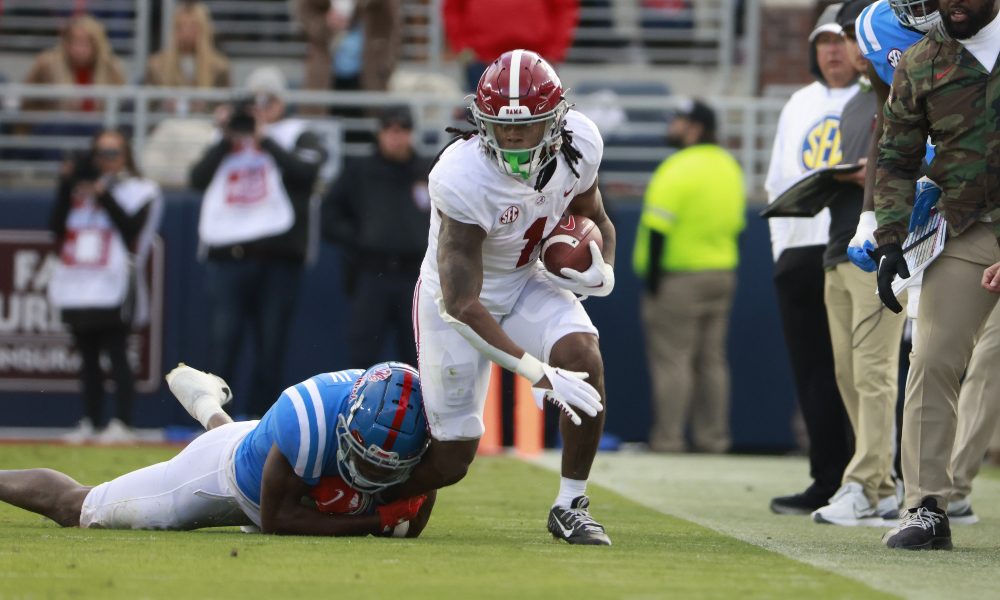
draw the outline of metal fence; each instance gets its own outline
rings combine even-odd
[[[87,86],[85,94],[103,108],[97,113],[22,111],[18,105],[28,98],[78,98],[85,93],[76,86],[35,86],[0,84],[0,94],[6,100],[0,110],[0,175],[10,184],[31,185],[33,181],[50,179],[66,153],[87,148],[91,135],[100,128],[118,127],[130,135],[139,158],[150,157],[152,135],[159,151],[156,161],[171,161],[179,168],[199,156],[207,141],[206,131],[211,129],[211,115],[205,112],[180,116],[162,109],[165,103],[182,101],[191,106],[202,100],[208,106],[232,100],[234,91],[134,86]],[[680,100],[673,96],[617,96],[598,89],[592,94],[578,94],[572,97],[578,108],[596,121],[605,139],[605,154],[601,174],[603,186],[610,195],[621,199],[640,196],[654,168],[671,152],[662,141],[668,119]],[[384,93],[293,91],[287,97],[289,106],[319,105],[348,116],[311,118],[313,128],[325,136],[334,159],[371,153],[370,136],[377,126],[370,110],[390,105],[409,104],[416,119],[415,141],[420,153],[433,157],[450,136],[443,130],[464,120],[463,98],[426,94],[393,95]],[[778,115],[784,100],[779,98],[719,97],[707,99],[719,112],[720,141],[735,155],[745,170],[747,190],[752,199],[762,199],[762,189]],[[175,136],[166,142],[156,135],[177,124],[198,126],[178,129],[198,133],[190,139]],[[169,185],[179,185],[178,181],[165,181]]]

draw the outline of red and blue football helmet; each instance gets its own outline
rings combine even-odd
[[[405,480],[413,468],[420,460],[430,443],[418,371],[402,362],[386,362],[373,365],[356,381],[350,397],[337,417],[336,436],[338,442],[337,463],[340,476],[355,489],[369,493],[378,492]]]
[[[927,34],[940,20],[939,4],[937,0],[887,0],[898,20],[905,26]]]
[[[561,133],[569,106],[564,97],[564,91],[559,78],[552,67],[538,53],[519,49],[505,52],[488,67],[480,79],[470,109],[479,134],[480,143],[488,156],[495,161],[502,172],[509,175],[526,179],[537,173],[556,157],[563,143]],[[494,128],[498,125],[526,125],[544,122],[544,131],[540,141],[527,149],[502,149]]]

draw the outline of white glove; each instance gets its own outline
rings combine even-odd
[[[849,241],[849,246],[859,248],[863,247],[865,241],[871,242],[872,245],[876,245],[874,236],[874,232],[878,227],[874,211],[865,211],[860,214],[856,231],[854,237]]]
[[[595,388],[585,381],[589,375],[583,372],[576,372],[553,367],[541,362],[543,373],[553,387],[549,389],[533,387],[532,391],[537,405],[541,410],[544,400],[552,403],[568,416],[575,425],[580,425],[582,421],[575,409],[579,409],[590,417],[596,416],[598,412],[603,410],[599,394]]]
[[[592,264],[586,271],[582,272],[572,269],[564,268],[560,271],[563,277],[558,276],[550,272],[545,272],[547,276],[556,286],[582,296],[581,301],[589,296],[595,296],[602,297],[610,294],[615,284],[615,278],[613,268],[610,264],[606,263],[596,242],[592,240],[589,245],[592,256]]]

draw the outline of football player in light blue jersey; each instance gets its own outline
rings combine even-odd
[[[434,493],[385,504],[378,502],[377,492],[406,480],[426,449],[429,441],[419,376],[414,368],[399,362],[380,363],[365,371],[357,369],[321,374],[286,389],[260,421],[233,422],[221,407],[232,398],[224,380],[182,364],[167,375],[168,386],[185,408],[208,430],[169,461],[141,469],[92,488],[81,485],[64,474],[47,469],[0,471],[0,500],[43,515],[64,526],[96,527],[111,529],[162,529],[185,530],[216,526],[255,527],[266,533],[313,535],[384,535],[416,537],[426,524],[435,500]]]
[[[881,109],[888,97],[895,69],[903,53],[918,41],[940,21],[937,0],[879,0],[863,10],[856,20],[855,29],[859,48],[869,63],[868,76],[875,92],[878,106],[875,129],[867,164],[876,165],[878,144],[881,134],[883,118]],[[852,263],[866,271],[875,271],[876,265],[869,253],[876,247],[873,233],[876,227],[874,211],[874,190],[875,168],[865,170],[865,193],[863,207],[856,233],[848,248],[848,255]],[[910,231],[927,222],[931,208],[940,196],[941,189],[929,178],[923,177],[917,183],[913,215],[910,224]],[[933,146],[928,144],[925,160],[928,164],[933,159]]]

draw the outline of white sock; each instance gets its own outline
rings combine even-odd
[[[560,487],[559,492],[553,506],[558,506],[562,508],[570,508],[572,501],[578,497],[585,495],[587,484],[587,480],[577,480],[561,477],[560,480]]]

